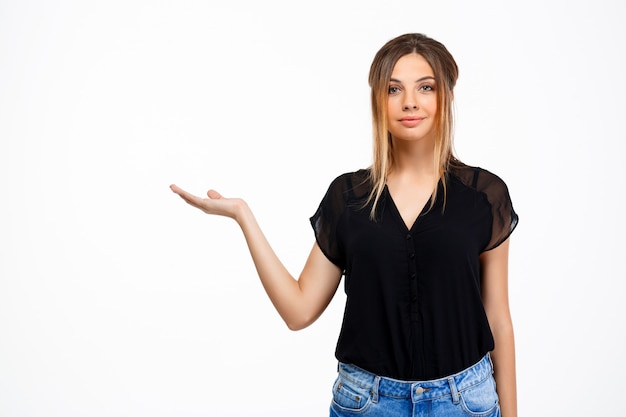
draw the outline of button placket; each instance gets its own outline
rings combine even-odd
[[[409,267],[408,276],[410,284],[410,297],[412,317],[417,317],[417,309],[416,304],[418,300],[417,287],[417,282],[416,253],[414,241],[413,237],[409,232],[406,236],[406,246],[407,254],[409,261]]]

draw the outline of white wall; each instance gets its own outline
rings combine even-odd
[[[265,296],[236,225],[228,219],[209,217],[187,206],[167,188],[172,181],[198,194],[211,187],[248,200],[282,260],[297,275],[314,239],[308,222],[332,177],[370,163],[370,129],[367,72],[375,52],[386,40],[406,32],[423,32],[447,44],[462,70],[456,93],[458,121],[456,147],[461,159],[497,173],[508,183],[520,221],[511,245],[510,291],[517,338],[520,415],[618,415],[620,408],[620,372],[625,366],[623,237],[624,177],[625,13],[617,0],[501,2],[495,1],[245,1],[99,1],[0,1],[0,409],[1,416],[243,416],[255,409],[257,415],[326,416],[335,369],[333,354],[344,301],[341,291],[319,321],[301,333],[288,331]]]

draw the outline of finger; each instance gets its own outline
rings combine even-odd
[[[185,201],[189,204],[196,206],[200,204],[202,199],[192,194],[187,192],[179,187],[173,184],[170,187],[173,192],[177,194]]]
[[[221,194],[216,191],[211,189],[207,192],[207,196],[212,199],[219,199],[223,198]]]
[[[170,188],[174,193],[179,194],[184,193],[184,189],[183,191],[181,188],[174,184],[172,184],[171,183]]]
[[[175,185],[171,185],[170,187],[173,192],[177,194],[186,201],[188,202],[194,198],[196,198],[195,196],[178,187]]]

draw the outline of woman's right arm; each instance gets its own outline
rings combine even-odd
[[[315,242],[298,280],[289,273],[275,253],[267,240],[248,205],[241,199],[224,198],[217,191],[209,190],[207,194],[208,198],[201,198],[187,192],[172,184],[171,189],[189,204],[209,214],[221,215],[234,219],[239,225],[243,233],[255,266],[264,288],[273,304],[284,321],[291,330],[300,330],[314,322],[326,308],[334,296],[341,279],[341,270],[326,258]]]

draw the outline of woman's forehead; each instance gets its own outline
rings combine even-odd
[[[400,57],[396,62],[393,68],[391,76],[393,78],[410,78],[415,77],[420,78],[428,76],[434,77],[434,73],[432,68],[426,59],[421,55],[416,53],[412,53]],[[401,81],[407,81],[406,79]]]

